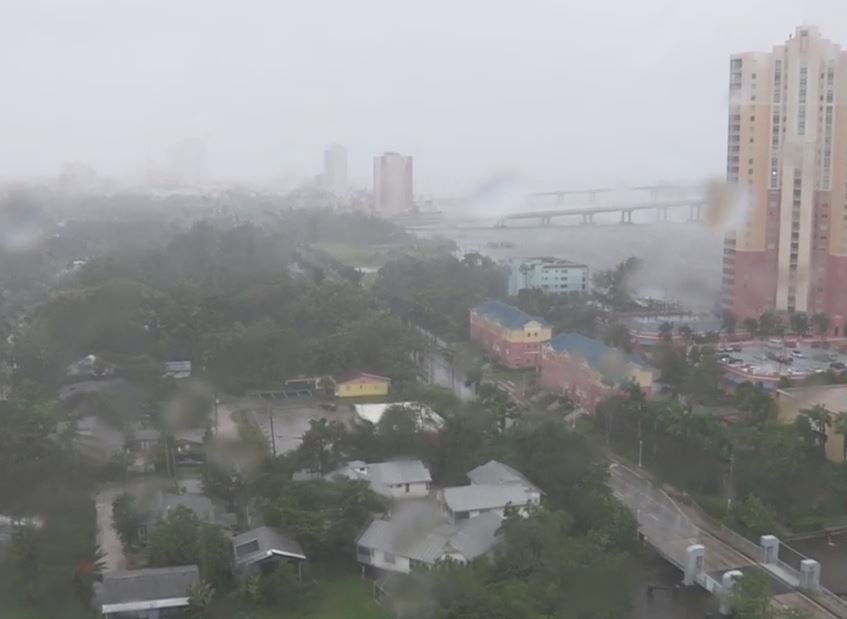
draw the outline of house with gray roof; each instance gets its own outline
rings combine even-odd
[[[105,619],[156,619],[174,616],[189,605],[190,587],[199,581],[199,568],[195,565],[173,567],[151,568],[125,571],[107,572],[103,575],[102,584],[96,586],[96,596],[97,606]]]
[[[300,544],[293,538],[272,527],[262,526],[237,535],[232,538],[235,569],[236,573],[243,576],[252,576],[264,574],[274,570],[282,563],[292,563],[296,564],[299,577],[302,562],[306,560],[306,556]]]
[[[450,560],[465,563],[492,552],[500,540],[499,531],[504,518],[494,510],[478,517],[461,522],[455,522],[446,517],[438,503],[433,498],[403,501],[387,518],[374,519],[357,540],[357,560],[367,567],[393,572],[410,573],[413,568],[433,565],[439,561]]]
[[[540,494],[529,490],[520,484],[472,484],[465,486],[446,488],[439,493],[441,502],[452,520],[458,522],[474,518],[488,512],[495,512],[502,517],[507,507],[516,508],[523,512],[530,506],[540,504]]]
[[[420,460],[397,460],[388,462],[367,463],[360,461],[352,461],[328,476],[332,479],[340,478],[357,479],[367,481],[374,492],[391,499],[421,498],[428,495],[431,487],[432,478],[429,470]]]
[[[523,487],[528,491],[539,495],[539,499],[543,492],[531,482],[520,472],[508,465],[495,460],[492,460],[471,470],[467,475],[472,484],[481,485],[519,485]]]

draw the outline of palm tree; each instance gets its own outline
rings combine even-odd
[[[826,314],[822,313],[816,313],[811,317],[811,321],[814,327],[815,331],[818,336],[822,337],[826,335],[829,328],[829,318]]]
[[[816,405],[810,408],[800,410],[800,415],[808,420],[809,426],[812,431],[815,435],[815,441],[819,447],[824,448],[827,440],[827,429],[832,426],[833,420],[832,414],[823,405]]]
[[[759,324],[757,319],[752,317],[748,317],[743,320],[743,325],[745,329],[751,337],[755,338],[758,332],[759,328]]]
[[[214,594],[214,589],[207,583],[202,580],[189,586],[189,600],[188,615],[194,619],[203,619],[208,616],[209,610]]]
[[[841,435],[842,439],[844,442],[843,454],[841,455],[847,456],[847,411],[843,411],[835,415],[832,427],[834,433]],[[847,457],[844,457],[846,461]]]

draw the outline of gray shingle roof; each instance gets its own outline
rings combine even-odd
[[[166,517],[167,513],[180,506],[187,508],[199,519],[206,522],[214,522],[215,518],[215,510],[212,501],[207,497],[201,495],[187,494],[179,494],[159,493],[155,515],[160,518]]]
[[[451,511],[456,512],[495,509],[502,508],[508,505],[521,506],[528,504],[531,500],[530,492],[521,485],[513,484],[505,485],[483,484],[473,484],[466,486],[447,488],[443,490],[444,502]]]
[[[430,482],[431,476],[429,471],[420,460],[402,460],[398,461],[393,461],[367,464],[368,478],[374,483],[380,483],[389,485],[396,484]]]
[[[143,428],[132,431],[131,439],[138,441],[158,441],[161,437],[161,432],[154,428]]]
[[[199,581],[199,571],[196,565],[174,567],[152,568],[114,572],[106,572],[103,576],[102,588],[98,596],[99,603],[103,605],[187,597],[189,587]]]
[[[495,512],[487,512],[462,523],[455,535],[450,540],[453,547],[469,560],[485,554],[494,548],[498,541],[497,533],[505,519]]]
[[[375,519],[357,541],[358,545],[430,564],[450,554],[459,553],[469,561],[491,550],[498,542],[497,532],[503,520],[496,512],[486,513],[458,524],[453,524],[445,520],[437,505],[431,500],[409,502],[407,507],[394,514],[390,520]]]
[[[495,460],[491,460],[486,463],[475,468],[466,474],[473,484],[494,485],[502,485],[515,483],[524,485],[529,488],[540,492],[540,490],[533,484],[520,472],[508,465]]]
[[[303,549],[296,540],[271,527],[262,526],[232,537],[236,563],[240,565],[247,565],[263,559],[273,554],[281,555],[304,560],[306,559]]]

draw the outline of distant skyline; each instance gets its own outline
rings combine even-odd
[[[817,25],[826,38],[847,47],[847,4],[842,0],[718,0],[685,4],[672,0],[573,2],[477,0],[405,3],[388,0],[4,0],[0,23],[0,69],[5,92],[0,102],[0,178],[57,175],[65,162],[85,163],[104,175],[142,178],[149,159],[166,166],[172,147],[189,140],[205,145],[207,177],[231,180],[310,179],[321,173],[325,145],[338,142],[347,148],[350,185],[369,188],[373,156],[388,150],[414,156],[416,193],[456,196],[496,176],[510,175],[528,190],[722,177],[725,170],[729,55],[739,51],[767,51],[801,24]]]

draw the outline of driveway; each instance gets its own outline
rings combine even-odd
[[[110,485],[101,487],[95,498],[97,527],[97,543],[103,553],[104,571],[110,571],[126,569],[126,559],[120,538],[114,527],[112,517],[112,502],[123,490],[119,487]]]

